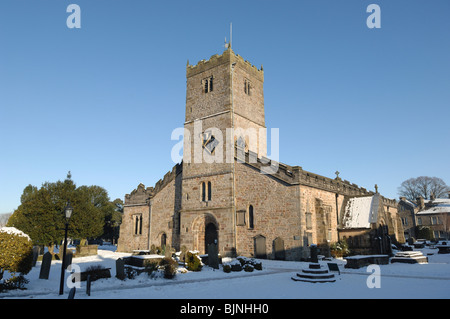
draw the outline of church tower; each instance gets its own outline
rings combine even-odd
[[[182,202],[180,216],[180,244],[205,253],[208,244],[217,241],[221,256],[233,255],[236,245],[236,225],[235,162],[235,144],[260,156],[266,156],[266,139],[263,90],[264,74],[262,68],[258,69],[228,48],[220,55],[214,55],[208,61],[203,60],[193,66],[188,63],[186,69],[186,108],[183,157]]]

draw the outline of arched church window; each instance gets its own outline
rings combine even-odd
[[[201,189],[202,187],[201,196],[203,202],[206,201],[206,183],[204,182],[202,182]]]
[[[247,79],[245,79],[244,82],[244,93],[248,95],[251,95],[251,86],[252,88],[251,82]]]
[[[166,246],[167,236],[164,232],[161,236],[161,248],[165,247]]]
[[[203,86],[203,91],[204,93],[208,93],[212,91],[213,91],[213,76],[206,78],[202,80]]]
[[[134,235],[141,235],[142,233],[142,229],[143,219],[141,214],[137,215],[135,215],[133,216],[134,224]]]
[[[211,201],[212,193],[212,189],[210,180],[207,185],[208,185],[208,201]]]
[[[254,210],[252,205],[250,205],[248,209],[248,222],[249,220],[248,227],[249,229],[253,229],[254,227]]]
[[[210,181],[206,182],[202,182],[201,185],[201,199],[203,202],[210,201],[211,201],[212,197],[212,186]]]

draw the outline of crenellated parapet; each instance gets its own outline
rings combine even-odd
[[[236,159],[241,162],[252,167],[269,176],[289,185],[300,185],[312,187],[339,194],[339,195],[354,196],[373,196],[375,193],[348,181],[337,177],[333,179],[304,170],[299,166],[292,166],[282,163],[274,161],[264,157],[258,158],[256,153],[250,151],[246,152],[238,147],[236,147]],[[397,204],[395,200],[382,197],[385,205],[396,207]]]
[[[162,179],[158,180],[154,187],[148,187],[146,188],[144,184],[140,183],[130,194],[125,194],[125,201],[124,205],[148,204],[150,199],[152,199],[155,195],[176,178],[176,176],[182,172],[182,164],[176,164],[171,171],[167,172]]]
[[[199,61],[196,65],[190,65],[189,61],[187,62],[186,71],[186,77],[188,78],[192,76],[206,71],[219,65],[227,63],[231,65],[236,62],[250,74],[251,74],[256,78],[262,81],[264,80],[264,75],[263,66],[259,69],[255,66],[251,64],[248,60],[244,60],[244,58],[237,54],[236,55],[230,47],[220,55],[216,54],[211,56],[208,60],[203,60]]]

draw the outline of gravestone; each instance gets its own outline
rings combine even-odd
[[[48,252],[46,252],[43,256],[40,272],[39,279],[48,279],[49,277],[50,267],[51,269],[52,254]]]
[[[75,294],[76,290],[76,288],[74,287],[72,287],[69,292],[68,299],[74,299]]]
[[[258,236],[254,237],[254,248],[255,252],[254,254],[256,258],[264,259],[267,258],[266,249],[266,239],[265,237],[261,235],[256,235]]]
[[[208,266],[213,268],[215,269],[219,269],[219,264],[218,251],[217,244],[213,243],[208,245]]]
[[[284,240],[279,237],[274,240],[273,244],[275,259],[278,260],[283,260],[285,259],[285,255]]]
[[[337,263],[327,263],[329,271],[337,271],[339,274],[340,276],[340,270]]]
[[[32,267],[35,267],[36,265],[37,259],[39,255],[40,247],[38,246],[33,246],[33,251],[32,249],[33,254]]]
[[[86,289],[86,293],[89,297],[90,296],[91,286],[91,276],[89,275],[87,276]]]
[[[123,280],[125,277],[125,272],[124,265],[125,263],[123,259],[122,258],[118,258],[116,261],[116,277],[121,280]]]
[[[64,264],[64,269],[67,269],[68,266],[72,264],[73,252],[73,251],[69,249],[69,250],[66,251],[65,263]]]
[[[165,257],[169,258],[172,257],[172,249],[170,244],[169,244],[165,246],[165,251],[164,253]]]
[[[310,247],[311,257],[311,262],[314,263],[318,263],[318,249],[317,245],[312,244]]]

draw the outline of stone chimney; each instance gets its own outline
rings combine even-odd
[[[400,197],[398,198],[402,201],[406,201],[406,197]]]
[[[420,196],[416,198],[417,204],[418,205],[420,210],[421,210],[425,207],[424,198],[421,196]]]
[[[435,194],[432,192],[430,195],[430,200],[435,200]]]

